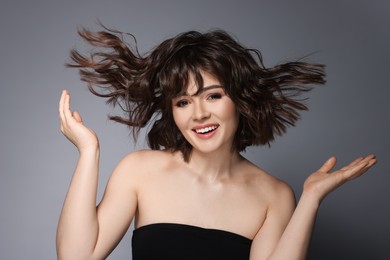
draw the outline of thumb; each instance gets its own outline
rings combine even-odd
[[[336,157],[333,156],[329,158],[321,167],[321,168],[317,171],[322,172],[328,173],[336,164]]]
[[[72,115],[77,122],[83,123],[81,116],[77,111],[73,111],[72,114]]]

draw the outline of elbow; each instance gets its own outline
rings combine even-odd
[[[57,260],[90,260],[95,259],[92,257],[92,253],[87,252],[78,246],[72,243],[66,243],[57,238],[56,245]]]
[[[72,250],[57,250],[57,259],[60,260],[93,260],[93,257],[89,255],[76,251]]]

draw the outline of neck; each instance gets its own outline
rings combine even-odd
[[[193,150],[190,157],[189,165],[193,172],[203,179],[208,181],[213,182],[228,178],[232,176],[233,169],[242,158],[240,154],[236,151],[232,152],[231,151],[211,153],[202,153],[198,151]]]

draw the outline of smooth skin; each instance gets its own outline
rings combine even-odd
[[[186,131],[194,147],[190,161],[186,163],[179,152],[143,150],[130,154],[122,159],[112,173],[101,202],[96,208],[96,197],[99,167],[99,142],[95,133],[85,126],[79,113],[70,111],[70,94],[66,91],[62,92],[59,107],[59,114],[62,132],[79,150],[79,158],[64,204],[57,229],[57,253],[59,259],[105,259],[120,241],[134,218],[136,228],[153,223],[178,223],[224,230],[239,234],[253,240],[250,256],[250,260],[275,259],[305,259],[313,225],[320,202],[333,190],[348,181],[359,177],[376,163],[375,155],[358,158],[348,165],[336,171],[331,172],[336,163],[336,158],[332,157],[305,181],[301,197],[296,207],[293,192],[289,186],[248,161],[238,153],[231,150],[232,140],[231,129],[234,125],[236,114],[232,113],[230,117],[223,113],[223,107],[230,105],[231,99],[219,88],[211,88],[199,95],[188,95],[183,97],[189,101],[184,107],[176,107],[173,99],[172,107],[175,119],[181,131]],[[191,135],[192,128],[211,124],[219,126],[215,134],[210,139],[200,140]],[[218,81],[206,72],[203,76],[205,86],[219,85]]]

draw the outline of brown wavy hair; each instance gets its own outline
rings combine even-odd
[[[107,99],[107,103],[120,106],[125,113],[125,116],[109,116],[111,120],[128,125],[136,138],[141,128],[152,122],[148,135],[148,143],[151,149],[167,149],[173,151],[181,151],[185,160],[189,160],[192,148],[175,125],[172,113],[172,99],[181,93],[185,92],[190,74],[192,74],[200,91],[203,87],[201,72],[206,71],[218,79],[228,96],[233,100],[240,115],[238,127],[232,148],[239,152],[244,151],[247,146],[269,144],[278,135],[282,135],[289,126],[294,126],[299,117],[299,111],[307,110],[306,105],[296,97],[310,90],[312,84],[325,84],[324,65],[298,61],[281,64],[271,68],[266,68],[263,63],[261,54],[258,50],[246,48],[225,31],[215,30],[204,33],[193,31],[185,32],[166,40],[144,55],[139,54],[136,41],[133,35],[107,29],[95,32],[82,28],[78,32],[84,40],[95,48],[88,57],[73,49],[70,55],[72,62],[66,66],[79,68],[82,80],[88,83],[89,90],[96,95]],[[124,41],[126,35],[134,39],[134,44],[130,45]]]

